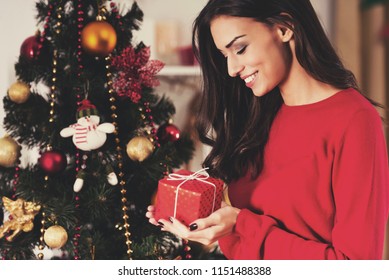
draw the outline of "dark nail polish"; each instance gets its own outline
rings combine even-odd
[[[158,224],[162,227],[164,227],[164,224],[162,222],[158,222]]]
[[[173,218],[171,217],[169,217],[170,222],[174,223],[173,222]]]
[[[195,223],[194,223],[189,226],[189,227],[191,231],[193,231],[197,229],[198,227],[199,226]]]

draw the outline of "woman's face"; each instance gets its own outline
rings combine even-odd
[[[228,74],[232,77],[240,77],[256,96],[262,96],[281,84],[287,77],[290,67],[288,62],[290,58],[285,46],[285,37],[284,30],[278,26],[271,27],[256,21],[250,18],[246,18],[226,16],[221,16],[212,20],[211,25],[211,32],[216,46],[227,59]]]

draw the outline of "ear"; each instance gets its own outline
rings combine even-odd
[[[290,41],[292,39],[293,35],[293,31],[289,28],[285,26],[281,26],[281,25],[277,27],[277,32],[282,42],[286,43]]]

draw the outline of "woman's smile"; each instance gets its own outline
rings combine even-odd
[[[253,85],[257,77],[258,73],[258,71],[256,71],[256,72],[248,76],[242,77],[241,78],[245,81],[246,85],[246,86],[251,88]]]

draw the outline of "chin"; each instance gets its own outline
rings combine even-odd
[[[261,97],[272,91],[275,88],[269,87],[264,87],[260,85],[258,86],[259,85],[254,85],[251,89],[254,96]]]
[[[252,88],[252,92],[254,96],[261,97],[267,94],[269,91],[263,91],[263,90],[261,91],[253,89]]]

